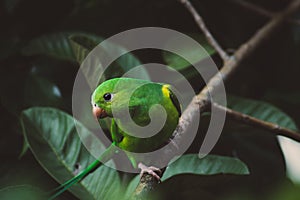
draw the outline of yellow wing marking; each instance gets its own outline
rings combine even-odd
[[[164,86],[163,84],[162,91],[163,95],[168,98],[170,97],[170,93],[169,86],[171,85],[166,84]]]

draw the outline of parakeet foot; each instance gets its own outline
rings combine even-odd
[[[152,166],[148,167],[141,163],[140,163],[138,164],[138,168],[142,169],[141,170],[140,175],[141,176],[145,173],[147,173],[151,175],[157,179],[159,182],[160,180],[160,178],[159,174],[160,176],[162,172],[161,171],[159,168]]]

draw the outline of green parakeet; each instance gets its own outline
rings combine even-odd
[[[133,166],[141,168],[143,172],[147,172],[158,178],[160,177],[152,171],[157,169],[154,167],[147,168],[137,157],[133,156],[130,152],[140,153],[151,152],[163,146],[168,142],[178,123],[179,118],[181,114],[181,110],[179,102],[174,94],[170,85],[166,84],[152,82],[144,80],[129,78],[115,78],[106,81],[99,85],[93,93],[91,100],[93,110],[93,114],[97,120],[107,117],[112,118],[111,127],[111,133],[112,143],[110,147],[104,152],[102,156],[95,161],[86,169],[73,178],[57,188],[56,193],[49,199],[53,199],[71,186],[79,181],[96,169],[103,163],[109,160],[115,152],[117,147],[125,151]],[[153,121],[163,121],[163,124],[156,133],[152,134],[151,130],[147,131],[151,136],[138,137],[138,132],[134,135],[129,133],[132,127],[138,126],[140,128],[150,126]],[[152,164],[150,160],[146,165]],[[141,129],[144,133],[146,129]],[[156,129],[157,127],[151,127]]]

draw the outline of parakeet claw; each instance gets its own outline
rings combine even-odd
[[[141,176],[145,173],[147,173],[151,175],[157,179],[159,182],[160,180],[160,176],[162,172],[161,171],[159,168],[152,166],[150,166],[148,167],[141,163],[138,164],[138,168],[142,169],[141,170],[140,175]]]

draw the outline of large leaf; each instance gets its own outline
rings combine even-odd
[[[45,55],[52,56],[56,58],[72,61],[76,59],[72,49],[71,46],[70,42],[68,38],[70,35],[70,33],[65,32],[61,32],[59,33],[55,33],[47,35],[41,36],[30,41],[28,45],[22,49],[22,54],[28,56],[41,55]]]
[[[236,125],[224,131],[232,133],[238,148],[238,154],[245,159],[250,168],[255,173],[267,175],[265,169],[268,169],[270,165],[276,165],[276,168],[272,168],[267,171],[268,177],[267,179],[274,178],[282,176],[282,171],[285,170],[284,164],[282,158],[282,154],[275,135],[269,132],[249,127],[241,127],[241,125]],[[252,100],[230,96],[228,99],[228,106],[233,109],[265,121],[271,122],[279,125],[279,126],[288,128],[293,130],[297,130],[297,127],[293,119],[286,114],[284,112],[268,103]],[[300,153],[300,145],[296,142],[284,137],[279,136],[280,145],[283,152],[287,170],[287,173],[292,180],[300,181],[300,173],[298,160]],[[260,168],[256,167],[258,161],[261,165]]]
[[[200,51],[194,51],[196,50],[192,48],[183,44],[177,44],[180,45],[180,51],[185,54],[189,55],[191,59],[191,63],[190,63],[178,55],[165,51],[163,53],[163,57],[165,62],[170,66],[176,69],[177,70],[182,70],[188,68],[191,64],[195,64],[215,53],[215,51],[207,41],[204,36],[205,35],[197,35],[193,34],[192,37],[205,49],[207,53],[204,53],[200,55],[197,53]],[[174,43],[176,40],[176,38],[170,38],[170,39],[166,45],[167,46]]]
[[[112,56],[109,54],[112,52],[115,54],[124,54],[124,55],[116,59],[109,68],[105,72],[105,76],[107,80],[114,77],[120,77],[126,72],[135,67],[141,65],[141,62],[132,54],[128,52],[128,50],[121,46],[108,42],[102,44],[103,52],[106,57]],[[72,35],[71,34],[70,39],[74,53],[76,57],[77,62],[81,63],[86,57],[100,42],[104,40],[103,38],[92,34],[82,33],[76,33]],[[147,72],[144,68],[140,68],[137,70],[135,70],[132,76],[138,78],[142,79],[149,80],[149,76]],[[91,77],[91,76],[99,71],[95,70],[101,70],[101,60],[95,60],[89,59],[89,62],[94,62],[99,67],[90,69],[88,69],[93,71],[86,71],[84,72],[87,77]],[[97,57],[92,57],[95,59]]]
[[[45,169],[52,176],[60,183],[64,182],[74,176],[74,172],[78,170],[78,166],[80,166],[80,170],[85,169],[94,159],[82,144],[76,130],[75,124],[76,122],[81,132],[85,132],[87,136],[91,134],[88,130],[66,113],[52,108],[40,108],[36,107],[23,111],[21,118],[24,134],[28,141],[30,148],[39,162]],[[89,176],[79,183],[70,188],[71,192],[81,199],[115,199],[121,190],[120,180],[117,172],[116,171],[105,166],[101,166]],[[92,143],[97,141],[91,140]]]
[[[85,59],[92,49],[96,47],[103,39],[103,38],[90,34],[74,34],[70,36],[69,39],[71,43],[73,51],[76,57],[77,62],[78,62],[81,64],[84,59]]]
[[[172,181],[172,186],[176,185],[179,186],[186,177],[189,186],[194,183],[198,186],[198,191],[200,186],[214,185],[211,183],[215,183],[216,180],[220,180],[224,181],[224,179],[228,180],[228,176],[224,176],[225,174],[236,175],[244,175],[249,174],[248,168],[244,163],[237,159],[233,158],[213,155],[209,155],[201,159],[199,158],[197,154],[188,154],[182,156],[174,162],[168,166],[162,178],[162,187],[168,187],[167,185]],[[127,188],[126,195],[128,198],[133,193],[139,182],[139,176],[136,176],[130,183]],[[211,175],[221,175],[216,178],[214,176],[208,176]],[[192,178],[195,181],[189,182]],[[180,179],[181,181],[176,181]],[[209,184],[207,183],[209,180]],[[165,184],[163,183],[168,182]]]
[[[296,124],[295,123],[289,116],[279,109],[272,105],[265,102],[257,101],[238,97],[230,96],[230,98],[228,98],[228,107],[233,109],[234,110],[244,113],[259,119],[277,124],[280,126],[288,128],[293,130],[297,130]]]
[[[90,34],[74,34],[69,37],[76,60],[79,64],[83,64],[81,69],[88,82],[91,88],[92,86],[93,88],[93,84],[97,83],[102,82],[106,80],[106,76],[101,73],[104,73],[104,69],[102,65],[102,61],[100,59],[100,55],[96,55],[91,58],[86,60],[84,64],[83,62],[88,55],[103,39],[94,35]],[[102,76],[98,75],[102,74]]]
[[[85,84],[89,84],[85,87],[95,88],[95,83],[100,83],[108,79],[116,77],[121,77],[125,73],[137,66],[140,66],[141,64],[137,57],[130,53],[124,48],[114,43],[106,42],[102,45],[102,50],[104,50],[99,53],[103,53],[107,58],[112,55],[109,53],[119,54],[124,54],[124,55],[116,59],[105,71],[103,67],[99,56],[93,55],[88,59],[84,60],[88,54],[104,39],[98,36],[92,34],[82,33],[75,33],[69,37],[71,42],[73,50],[76,56],[77,62],[81,64],[84,61],[85,63],[81,69],[83,74],[86,79]],[[83,111],[91,108],[90,102],[84,100],[91,98],[90,97],[91,91],[86,90],[79,98],[81,99],[77,101],[83,102],[76,108]],[[150,78],[146,69],[141,67],[136,70],[133,70],[133,73],[129,73],[131,77],[149,80]],[[91,127],[91,121],[93,122],[92,116],[88,113],[89,114],[83,114],[80,120],[82,123]],[[105,72],[101,77],[97,76],[103,71]],[[103,127],[107,126],[107,120],[106,123],[102,123]],[[87,113],[86,111],[81,113]]]
[[[31,56],[38,55],[45,55],[50,56],[61,59],[71,61],[76,61],[81,63],[92,49],[98,45],[104,39],[93,34],[74,32],[60,32],[47,35],[41,36],[30,41],[28,45],[22,49],[23,55]],[[126,72],[134,67],[141,65],[140,61],[132,54],[130,53],[124,48],[116,44],[108,43],[103,47],[104,52],[109,52],[124,53],[126,54],[115,60],[115,62],[109,68],[106,73],[107,79],[121,76]],[[139,68],[141,69],[135,71],[134,76],[141,79],[149,79],[148,74],[144,68]],[[93,69],[101,70],[101,61],[97,60],[97,67],[94,67]],[[86,72],[86,76],[90,77],[90,75],[95,73],[95,70],[94,71]],[[111,56],[108,53],[107,56]]]
[[[204,175],[227,174],[249,174],[248,168],[244,163],[237,159],[228,157],[209,155],[201,159],[195,154],[189,154],[182,156],[172,164],[168,166],[162,178],[162,181],[166,180],[174,176],[181,174],[189,174]]]

